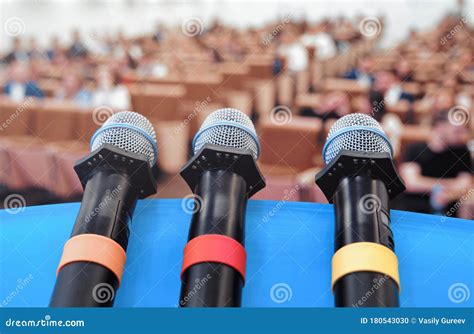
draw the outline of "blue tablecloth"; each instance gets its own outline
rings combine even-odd
[[[331,259],[333,252],[334,226],[333,209],[331,205],[293,202],[249,201],[246,220],[247,280],[243,295],[243,307],[322,307],[333,306],[333,298],[330,288]],[[402,290],[400,297],[401,306],[465,307],[474,305],[474,272],[474,221],[463,220],[405,212],[392,211],[392,225],[400,267]],[[68,240],[79,207],[78,203],[29,207],[13,215],[0,209],[0,306],[20,307],[25,306],[47,306],[55,280],[55,274],[64,243]],[[178,303],[180,284],[179,276],[183,249],[186,243],[190,217],[183,208],[181,199],[166,200],[144,200],[139,202],[132,226],[126,265],[121,287],[116,296],[115,307],[139,306],[144,307],[174,307]]]

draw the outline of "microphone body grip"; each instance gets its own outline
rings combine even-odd
[[[201,174],[200,178],[196,185],[195,192],[197,197],[196,208],[200,208],[193,215],[189,232],[188,241],[200,236],[210,234],[220,234],[231,238],[243,245],[245,234],[245,214],[247,203],[247,185],[245,179],[237,173],[222,169],[208,170]],[[240,307],[243,283],[243,279],[239,271],[225,264],[210,262],[203,262],[192,265],[182,273],[182,285],[180,297],[180,307]]]
[[[384,182],[375,178],[368,173],[364,173],[356,176],[347,176],[341,180],[333,197],[335,212],[335,252],[347,245],[359,242],[367,242],[380,244],[394,251],[394,245],[392,232],[390,228],[389,204],[390,198]],[[340,278],[334,285],[335,306],[340,307],[399,307],[398,287],[394,280],[383,274],[374,272],[362,271],[348,274]]]
[[[129,223],[137,202],[138,196],[135,189],[131,186],[131,180],[125,173],[121,173],[111,168],[103,168],[92,175],[86,184],[80,209],[70,238],[83,234],[95,234],[109,238],[118,243],[126,252],[129,236]],[[50,303],[50,307],[105,307],[113,305],[113,297],[119,285],[118,278],[111,270],[97,263],[85,261],[78,261],[66,264],[59,270],[56,283]],[[101,296],[98,290],[102,284],[108,291],[108,299]]]

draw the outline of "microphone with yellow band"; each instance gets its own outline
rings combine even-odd
[[[116,292],[120,284],[125,263],[129,234],[129,227],[138,198],[143,198],[157,192],[156,179],[152,171],[157,159],[156,135],[152,125],[144,116],[134,112],[124,111],[113,115],[96,131],[91,140],[91,153],[76,163],[75,169],[84,188],[84,193],[79,212],[70,238],[65,245],[57,272],[57,278],[50,303],[50,307],[107,307],[113,305]]]
[[[398,262],[395,252],[395,246],[390,225],[390,200],[406,189],[393,164],[391,143],[376,120],[365,114],[354,113],[343,117],[334,123],[330,130],[323,151],[323,157],[327,166],[316,176],[316,182],[330,202],[334,204],[335,218],[335,253],[332,260],[332,290],[335,296],[335,307],[399,307],[400,281],[398,271]]]

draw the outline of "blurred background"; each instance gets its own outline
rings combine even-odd
[[[134,110],[148,117],[155,126],[159,149],[157,168],[159,183],[157,198],[185,197],[191,193],[178,173],[191,155],[190,142],[206,115],[221,107],[235,107],[250,116],[256,126],[262,148],[259,165],[267,180],[267,187],[253,198],[286,201],[328,202],[314,183],[314,174],[324,166],[321,151],[330,126],[340,117],[355,112],[369,114],[378,120],[392,140],[396,164],[408,190],[396,200],[393,208],[473,219],[474,191],[472,179],[472,161],[474,153],[472,108],[474,91],[473,26],[474,1],[451,0],[437,1],[258,1],[41,1],[0,1],[0,207],[19,211],[25,206],[81,200],[82,188],[73,170],[74,162],[88,153],[90,136],[115,111]]]

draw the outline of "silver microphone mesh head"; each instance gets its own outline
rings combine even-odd
[[[149,162],[150,166],[155,165],[157,158],[157,151],[156,135],[153,127],[147,118],[135,112],[129,111],[123,111],[114,114],[95,132],[91,140],[91,151],[98,149],[104,144],[110,144],[127,151],[140,154],[145,156]]]
[[[391,144],[380,125],[375,119],[365,114],[356,113],[345,116],[336,121],[330,130],[323,150],[323,156],[326,164],[328,164],[338,155],[341,150],[347,150],[361,152],[386,152],[392,154],[392,149]]]
[[[228,108],[224,108],[216,111],[211,114],[206,118],[198,132],[195,136],[193,142],[193,150],[196,154],[206,143],[239,149],[249,149],[252,153],[254,159],[257,159],[259,155],[259,144],[253,123],[247,115],[236,109]]]

